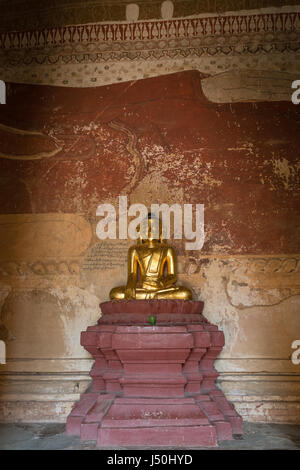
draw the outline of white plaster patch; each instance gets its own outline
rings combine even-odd
[[[297,173],[300,168],[300,163],[294,166],[284,157],[280,158],[276,158],[272,160],[274,172],[280,179],[286,190],[293,190],[294,188],[292,184],[292,181],[295,177]]]
[[[126,6],[126,20],[129,22],[135,22],[138,20],[139,16],[139,7],[137,4],[131,3]]]
[[[64,326],[64,338],[67,355],[73,357],[89,357],[88,353],[80,346],[80,333],[85,330],[89,326],[95,324],[100,317],[99,298],[87,291],[75,286],[69,286],[64,289],[57,287],[49,289],[49,292],[53,295],[60,305],[62,313],[61,320]]]
[[[173,16],[174,11],[174,7],[173,2],[169,0],[166,0],[162,2],[161,7],[161,13],[162,19],[166,20],[170,20]]]

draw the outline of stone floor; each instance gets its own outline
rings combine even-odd
[[[83,450],[96,449],[95,443],[91,442],[80,442],[79,438],[65,435],[65,425],[58,423],[20,424],[0,424],[0,450],[7,450]],[[236,450],[263,450],[278,449],[293,450],[300,449],[300,425],[270,424],[257,424],[245,422],[244,425],[244,436],[233,441],[229,441],[220,443],[219,449]]]

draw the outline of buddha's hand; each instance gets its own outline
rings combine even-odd
[[[171,274],[172,275],[167,275],[164,279],[164,287],[169,287],[177,282],[175,281],[177,280],[175,275]]]
[[[125,289],[125,298],[128,299],[135,299],[136,297],[136,291],[134,286],[130,285],[127,284],[126,288]]]

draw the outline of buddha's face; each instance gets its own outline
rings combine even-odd
[[[154,240],[159,242],[161,241],[162,233],[162,225],[161,220],[160,220],[156,218],[149,218],[147,219],[143,219],[145,220],[141,223],[140,230],[140,238],[142,242],[149,241],[154,241]]]

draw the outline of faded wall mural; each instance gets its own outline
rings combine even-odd
[[[300,366],[292,363],[292,342],[300,338],[299,307],[300,292],[299,135],[300,108],[290,102],[292,80],[300,79],[299,60],[299,7],[272,8],[266,1],[267,11],[255,10],[215,15],[199,11],[179,11],[179,2],[175,1],[174,18],[154,20],[140,8],[141,20],[125,20],[125,9],[115,23],[79,24],[72,22],[50,27],[45,19],[44,29],[24,24],[14,11],[18,31],[11,32],[6,24],[1,26],[0,77],[7,81],[7,104],[0,107],[0,339],[6,343],[7,363],[0,365],[0,421],[64,421],[74,403],[89,384],[90,356],[80,345],[80,332],[100,318],[99,302],[106,300],[112,286],[124,284],[126,277],[126,259],[131,240],[99,240],[96,235],[98,205],[105,202],[118,206],[118,195],[128,196],[128,203],[204,204],[205,241],[201,251],[185,251],[184,240],[170,240],[179,255],[180,281],[192,289],[196,299],[205,301],[204,315],[224,331],[226,346],[215,364],[220,373],[219,385],[245,420],[300,423]]]
[[[0,223],[1,252],[0,267],[2,299],[1,334],[7,342],[8,361],[5,370],[14,373],[52,372],[51,383],[63,378],[63,390],[50,391],[59,419],[63,417],[75,393],[87,386],[90,360],[79,343],[80,331],[99,318],[99,301],[107,300],[110,287],[124,282],[126,274],[126,255],[130,240],[99,240],[96,236],[96,208],[100,203],[109,202],[118,206],[118,195],[127,195],[129,203],[203,203],[205,208],[205,242],[202,251],[185,251],[183,241],[173,240],[179,255],[181,279],[193,289],[196,298],[204,300],[206,317],[221,327],[226,335],[226,347],[217,362],[223,387],[246,416],[248,404],[244,396],[255,390],[255,395],[273,394],[281,374],[293,374],[298,369],[290,360],[292,342],[299,327],[299,204],[299,176],[298,143],[299,109],[289,102],[213,104],[203,95],[200,73],[191,71],[151,79],[90,89],[77,89],[29,85],[9,85],[7,106],[0,108],[1,130],[1,214]],[[252,419],[264,415],[277,419],[278,408],[268,410],[263,403]],[[42,385],[32,374],[27,386],[30,400]],[[52,418],[48,403],[42,419]],[[4,410],[8,418],[11,411],[7,403]]]

